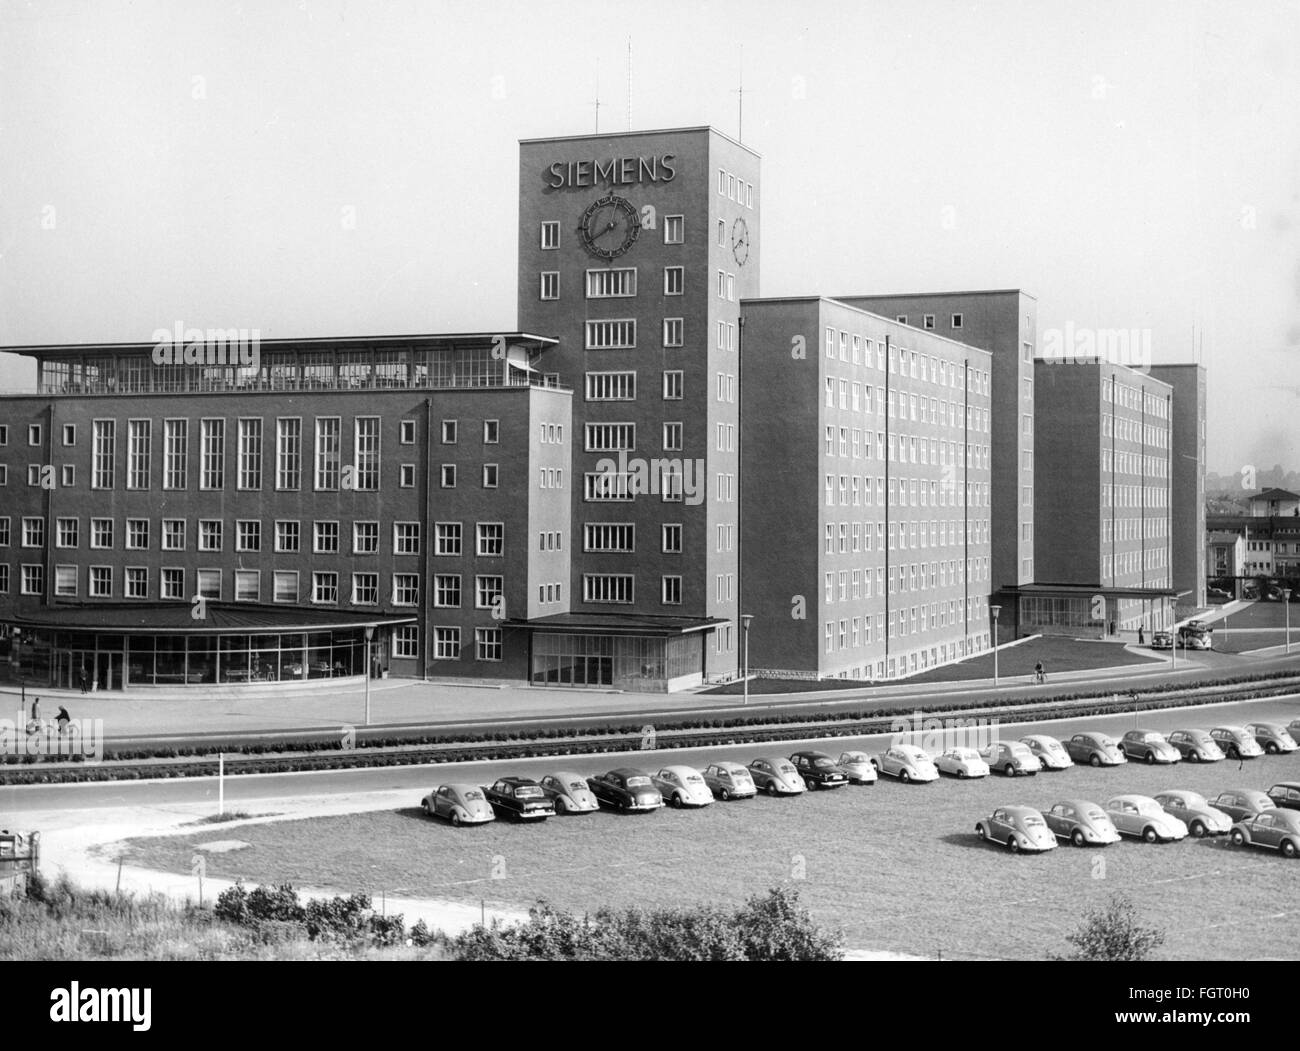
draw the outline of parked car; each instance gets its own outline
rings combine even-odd
[[[1188,790],[1168,790],[1157,793],[1154,798],[1166,812],[1184,822],[1192,836],[1199,838],[1209,835],[1227,834],[1230,830],[1234,819],[1229,814],[1213,806],[1201,794]]]
[[[1251,583],[1243,584],[1242,591],[1242,598],[1250,600],[1257,600],[1259,594],[1257,585]]]
[[[905,783],[914,782],[929,782],[938,780],[940,776],[931,758],[918,746],[906,744],[899,744],[874,757],[872,761],[879,774],[891,776]]]
[[[1297,749],[1297,743],[1287,729],[1279,723],[1267,722],[1257,722],[1245,725],[1246,732],[1253,735],[1257,744],[1268,754],[1290,753]]]
[[[588,786],[586,778],[579,774],[565,771],[545,775],[539,782],[544,792],[554,805],[557,814],[566,815],[588,813],[599,810],[599,802]]]
[[[1073,735],[1066,744],[1067,752],[1075,763],[1088,763],[1095,767],[1123,765],[1127,762],[1127,758],[1114,740],[1103,732],[1089,731]]]
[[[952,747],[940,754],[933,762],[939,772],[963,778],[978,778],[987,776],[990,772],[990,768],[977,750],[969,747]]]
[[[1172,633],[1165,631],[1158,631],[1152,634],[1151,648],[1154,650],[1173,650],[1174,646],[1174,639]]]
[[[1055,803],[1044,815],[1047,825],[1056,836],[1070,840],[1075,846],[1104,845],[1120,841],[1120,835],[1103,809],[1094,802],[1078,799],[1071,799]]]
[[[838,766],[843,769],[850,782],[856,784],[874,784],[878,778],[878,774],[867,753],[862,751],[846,751],[841,754],[837,762]]]
[[[1207,590],[1207,597],[1214,600],[1227,601],[1231,599],[1231,594],[1226,590],[1216,587],[1209,587]]]
[[[758,790],[765,791],[770,795],[793,795],[803,793],[806,789],[806,785],[791,762],[787,758],[766,756],[753,760],[748,767],[752,779]]]
[[[1268,797],[1277,808],[1286,809],[1300,810],[1300,782],[1283,782],[1273,785],[1266,793]]]
[[[1256,741],[1254,736],[1241,726],[1222,726],[1211,729],[1210,734],[1227,757],[1234,759],[1254,758],[1264,755],[1263,750]]]
[[[1167,813],[1155,799],[1141,795],[1127,794],[1114,797],[1103,808],[1119,833],[1143,838],[1146,842],[1171,841],[1181,840],[1188,835],[1188,827],[1183,821]]]
[[[453,826],[465,824],[481,824],[495,820],[495,813],[479,786],[460,783],[451,783],[442,785],[422,798],[421,807],[428,816],[448,819]]]
[[[588,778],[588,787],[600,803],[628,812],[647,812],[661,808],[664,804],[661,794],[654,786],[649,775],[643,771],[632,768],[617,768],[606,773]]]
[[[1134,729],[1125,733],[1121,739],[1120,746],[1127,758],[1141,760],[1149,764],[1160,763],[1177,763],[1181,758],[1181,753],[1165,739],[1164,735],[1152,730]]]
[[[1300,812],[1292,810],[1270,809],[1232,825],[1231,841],[1238,846],[1245,845],[1278,850],[1290,859],[1300,855]]]
[[[1224,758],[1223,752],[1207,731],[1200,729],[1187,729],[1171,731],[1166,740],[1179,751],[1182,758],[1190,762],[1210,762],[1219,761]]]
[[[1057,770],[1072,767],[1074,764],[1065,748],[1059,740],[1051,736],[1043,734],[1032,734],[1021,738],[1021,743],[1025,744],[1033,755],[1039,760],[1043,770]]]
[[[674,765],[663,768],[650,779],[665,801],[676,808],[689,806],[702,807],[713,803],[713,795],[700,772],[691,767],[683,765]]]
[[[484,790],[487,800],[497,813],[523,821],[541,821],[556,814],[554,804],[546,795],[540,784],[532,779],[509,776],[499,779]]]
[[[1292,737],[1294,739],[1300,740],[1300,719],[1295,719],[1287,727],[1289,733]]]
[[[1057,848],[1056,839],[1043,817],[1037,810],[1026,806],[1008,806],[995,809],[991,816],[976,823],[975,830],[980,839],[1005,844],[1013,853],[1026,852],[1043,852]]]
[[[1178,640],[1180,645],[1186,649],[1195,650],[1212,650],[1212,632],[1207,627],[1193,628],[1189,624],[1178,629]]]
[[[1036,758],[1027,745],[1019,741],[997,741],[979,752],[992,770],[997,770],[1009,777],[1020,775],[1031,776],[1036,775],[1042,768],[1040,761]]]
[[[1275,806],[1273,802],[1264,792],[1258,790],[1237,788],[1223,791],[1210,802],[1212,806],[1226,813],[1236,822],[1240,822]]]
[[[729,761],[718,761],[707,766],[702,773],[706,784],[715,795],[725,801],[734,799],[754,797],[757,793],[757,789],[748,769],[740,763]]]
[[[804,750],[793,753],[789,758],[810,790],[837,788],[847,786],[848,780],[846,772],[836,765],[830,756],[823,752],[812,750]]]

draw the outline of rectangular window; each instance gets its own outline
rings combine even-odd
[[[23,533],[22,547],[39,548],[44,546],[45,520],[39,517],[26,517],[22,519]]]
[[[456,464],[443,464],[440,468],[440,484],[442,488],[454,488],[456,485]]]
[[[297,553],[300,549],[300,523],[296,520],[277,520],[275,524],[275,551],[281,553]]]
[[[273,601],[279,603],[297,603],[299,599],[299,575],[297,571],[275,571],[273,575]]]
[[[441,423],[441,439],[443,444],[457,444],[457,420],[443,420]]]
[[[238,469],[237,488],[246,491],[256,491],[262,488],[262,447],[263,421],[259,418],[241,418],[238,422]]]
[[[185,582],[184,569],[175,567],[164,567],[160,573],[160,598],[164,600],[185,600],[189,597],[185,593]]]
[[[684,268],[679,266],[664,268],[664,296],[679,296],[683,294],[684,286]]]
[[[634,400],[636,396],[636,373],[632,371],[620,372],[589,372],[585,374],[585,385],[586,401],[613,401]]]
[[[79,518],[57,518],[56,523],[56,546],[60,548],[75,548],[79,546]],[[7,544],[8,536],[8,519],[3,519],[4,540]]]
[[[319,491],[330,491],[339,489],[341,446],[341,421],[339,417],[317,417],[315,423],[315,489]]]
[[[150,523],[148,519],[129,518],[126,523],[127,528],[126,547],[130,550],[148,550],[150,543]]]
[[[379,490],[380,472],[380,417],[367,416],[355,418],[355,475],[352,486],[358,491],[375,491]]]
[[[442,556],[459,556],[462,552],[462,525],[458,522],[441,522],[435,523],[436,543],[436,554]]]
[[[201,465],[200,488],[204,490],[218,490],[224,487],[224,455],[225,421],[221,419],[202,419],[201,424]]]
[[[544,250],[557,250],[560,245],[560,225],[558,221],[541,222],[540,233],[540,247]]]
[[[146,490],[150,488],[151,461],[151,420],[145,419],[128,420],[128,445],[127,488],[134,490]]]
[[[352,596],[351,600],[353,605],[372,606],[377,605],[379,601],[379,578],[377,573],[371,572],[352,573]]]
[[[663,423],[662,442],[664,451],[681,451],[683,439],[683,423],[674,421]]]
[[[635,525],[628,523],[584,523],[584,552],[633,552],[635,548]]]
[[[257,519],[251,520],[236,520],[236,550],[240,552],[259,552],[261,537],[261,521]]]
[[[480,575],[476,577],[475,590],[475,609],[495,609],[499,607],[501,598],[503,594],[503,577],[498,575]]]
[[[319,604],[337,604],[338,598],[338,575],[334,572],[313,571],[313,585],[312,602]]]
[[[234,597],[236,602],[259,602],[260,590],[260,572],[256,570],[235,570],[235,593]]]
[[[964,318],[962,313],[953,313],[951,316],[951,324],[952,328],[957,329],[963,328]]]
[[[198,547],[200,551],[214,552],[222,550],[223,532],[223,520],[200,519],[199,524],[199,534]]]
[[[183,490],[187,487],[188,469],[188,419],[164,419],[164,459],[163,488],[167,490]]]
[[[61,466],[61,479],[60,483],[63,488],[72,488],[75,484],[75,465],[65,464]]]
[[[319,554],[339,554],[339,523],[335,521],[315,521],[313,525],[313,552]]]
[[[90,545],[92,549],[112,549],[114,540],[114,524],[112,518],[91,518],[91,528]]]
[[[301,486],[302,453],[301,446],[301,418],[278,418],[277,423],[277,448],[276,489],[282,491],[298,491]]]
[[[663,373],[663,396],[665,400],[681,400],[683,396],[684,372],[680,370],[668,370]]]
[[[634,577],[629,574],[583,574],[583,601],[589,603],[616,604],[629,604],[633,603],[634,587]]]
[[[436,574],[434,578],[434,606],[438,608],[459,608],[461,603],[461,577],[457,574]]]
[[[393,546],[395,555],[418,555],[420,551],[420,522],[395,522],[393,528]]]
[[[637,268],[619,268],[615,269],[587,270],[586,275],[586,295],[587,299],[635,297],[637,289]]]
[[[589,452],[630,451],[635,449],[635,423],[588,423],[585,427],[585,450]]]
[[[92,470],[92,489],[113,489],[115,482],[115,446],[116,422],[112,420],[94,420],[93,425]]]
[[[483,444],[499,444],[500,438],[500,433],[499,420],[495,419],[487,419],[483,421]]]
[[[684,242],[684,215],[670,215],[664,217],[664,244],[680,244]]]
[[[663,553],[682,553],[682,525],[678,523],[662,524],[661,539],[661,545]]]
[[[186,545],[186,521],[182,519],[162,519],[162,550],[184,550]]]
[[[435,660],[458,660],[460,653],[460,627],[439,627],[435,626],[434,631],[435,642],[434,655]]]
[[[667,348],[675,348],[684,346],[684,322],[682,318],[665,318],[663,322],[663,345]]]
[[[476,659],[482,661],[502,661],[502,630],[498,628],[475,628],[476,650]]]
[[[396,606],[414,606],[418,604],[419,598],[419,575],[411,573],[394,573],[392,577],[392,603]]]
[[[587,350],[633,349],[636,345],[636,319],[621,319],[619,320],[590,320],[585,322],[585,346]]]
[[[504,552],[504,523],[478,523],[476,529],[476,553],[480,556],[502,556]]]
[[[199,596],[207,599],[220,600],[222,596],[222,570],[210,569],[197,569],[197,592]]]
[[[410,445],[415,444],[416,438],[416,421],[411,419],[400,420],[399,437],[399,443],[403,445]]]
[[[108,598],[112,596],[112,567],[102,566],[91,566],[89,572],[89,585],[88,594],[92,597]]]
[[[419,628],[413,625],[397,626],[392,633],[392,646],[391,651],[392,657],[410,659],[418,657],[419,649]]]
[[[539,300],[559,300],[559,271],[541,271],[539,278]]]
[[[661,600],[664,605],[677,605],[682,603],[682,576],[662,576],[661,581]]]
[[[45,566],[36,564],[22,564],[21,569],[21,595],[40,596],[44,594],[45,576]]]

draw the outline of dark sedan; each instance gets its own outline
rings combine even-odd
[[[484,789],[485,796],[496,812],[524,821],[540,821],[555,815],[555,806],[539,783],[530,779],[515,777],[505,777],[498,780],[491,786]]]
[[[847,773],[826,753],[812,750],[794,752],[789,758],[810,790],[842,787],[848,784]]]
[[[1257,790],[1240,788],[1223,791],[1209,802],[1211,806],[1226,813],[1236,822],[1243,821],[1275,806],[1273,802],[1265,793]]]
[[[653,811],[664,806],[662,795],[654,786],[651,777],[643,771],[632,768],[619,768],[606,773],[588,778],[587,785],[600,803],[627,812]]]
[[[1281,782],[1273,786],[1268,790],[1267,795],[1274,805],[1278,808],[1296,810],[1300,810],[1300,782]]]

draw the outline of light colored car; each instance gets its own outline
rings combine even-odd
[[[1043,734],[1032,734],[1021,738],[1021,743],[1025,744],[1039,761],[1043,770],[1057,770],[1072,767],[1074,764],[1063,744],[1056,738]]]
[[[758,790],[747,768],[740,763],[729,761],[720,761],[708,765],[702,772],[705,782],[713,793],[724,801],[756,796]]]
[[[1060,838],[1067,839],[1076,846],[1103,845],[1118,842],[1121,838],[1110,819],[1102,808],[1094,802],[1078,799],[1058,801],[1043,815],[1051,831]]]
[[[1175,730],[1168,735],[1167,741],[1177,749],[1182,757],[1189,762],[1212,762],[1224,759],[1224,753],[1206,730],[1194,729]]]
[[[1300,719],[1295,719],[1287,727],[1289,733],[1293,739],[1300,740]]]
[[[1266,810],[1274,808],[1275,804],[1266,793],[1252,789],[1237,788],[1223,791],[1210,801],[1210,805],[1226,813],[1236,822],[1240,822]]]
[[[1167,813],[1155,799],[1140,795],[1128,794],[1114,797],[1102,807],[1119,833],[1142,838],[1149,843],[1180,840],[1188,836],[1188,827],[1181,820]]]
[[[546,795],[553,803],[557,814],[562,815],[581,814],[594,812],[599,809],[599,802],[589,788],[585,777],[577,773],[566,771],[557,771],[542,778],[539,783]]]
[[[996,741],[979,752],[991,769],[999,771],[1007,777],[1024,776],[1034,776],[1043,769],[1041,763],[1028,746],[1019,741]]]
[[[962,778],[979,778],[987,776],[991,769],[976,749],[968,747],[954,747],[948,749],[935,758],[934,765],[939,772]]]
[[[691,767],[683,765],[673,765],[661,769],[652,776],[652,782],[667,803],[675,808],[688,807],[701,807],[709,805],[714,801],[712,792],[699,771]]]
[[[878,778],[878,774],[868,754],[862,751],[847,751],[841,753],[837,764],[843,769],[851,784],[874,784]]]
[[[1227,757],[1233,759],[1255,758],[1262,756],[1264,752],[1255,739],[1254,735],[1241,726],[1222,726],[1211,729],[1210,734]]]
[[[894,777],[905,783],[916,782],[930,782],[938,780],[940,776],[931,758],[918,746],[906,744],[899,744],[874,757],[872,761],[879,774]]]
[[[1290,753],[1297,750],[1297,743],[1287,729],[1279,723],[1265,722],[1257,722],[1245,725],[1244,729],[1254,736],[1257,744],[1268,754]]]
[[[481,786],[461,783],[449,783],[440,786],[425,796],[421,802],[422,809],[430,816],[448,819],[453,826],[465,824],[480,824],[493,821],[497,817]]]
[[[1125,733],[1120,742],[1120,747],[1129,759],[1140,760],[1149,764],[1161,763],[1170,764],[1177,763],[1181,758],[1181,753],[1157,731],[1141,729],[1134,729]]]
[[[1032,808],[1024,806],[1008,806],[995,809],[991,816],[976,823],[975,830],[980,839],[1006,845],[1013,853],[1028,852],[1043,852],[1057,848],[1056,837],[1049,828],[1042,814]]]
[[[787,758],[778,756],[764,756],[751,761],[748,767],[752,779],[758,790],[765,791],[770,795],[794,795],[802,793],[806,790],[806,786],[794,766]]]
[[[1123,765],[1127,762],[1127,758],[1114,740],[1104,733],[1096,731],[1088,731],[1075,734],[1066,743],[1066,749],[1072,760],[1077,763],[1088,763],[1094,767]]]
[[[1188,650],[1209,650],[1213,649],[1212,633],[1210,629],[1204,627],[1196,628],[1186,626],[1178,631],[1178,639],[1179,645]]]
[[[1225,834],[1230,831],[1233,821],[1230,815],[1212,805],[1201,794],[1188,790],[1166,790],[1156,794],[1154,798],[1166,812],[1184,822],[1192,836],[1199,838],[1209,835]]]
[[[1278,850],[1289,858],[1296,858],[1300,853],[1300,811],[1276,809],[1270,809],[1233,825],[1231,832],[1231,841],[1238,846],[1250,846]]]

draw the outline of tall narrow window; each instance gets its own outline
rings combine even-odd
[[[188,428],[188,419],[165,419],[164,424],[164,457],[163,488],[167,490],[184,490],[187,486]]]
[[[151,457],[151,419],[133,419],[128,422],[128,458],[127,489],[145,490],[150,488]]]
[[[316,422],[315,461],[315,489],[320,490],[336,490],[339,486],[341,421],[338,417],[317,417]]]
[[[238,422],[238,489],[243,490],[260,490],[262,486],[262,420],[258,418],[241,418]]]
[[[92,489],[112,489],[115,482],[115,450],[116,420],[94,420],[93,425],[93,444]]]
[[[301,420],[297,418],[280,418],[277,422],[277,465],[276,486],[277,490],[299,490],[301,485]]]
[[[201,465],[200,488],[206,490],[222,489],[224,485],[224,443],[225,431],[223,419],[202,419],[201,424]]]
[[[358,417],[355,421],[355,469],[354,488],[359,491],[375,491],[379,489],[380,467],[380,417]]]

